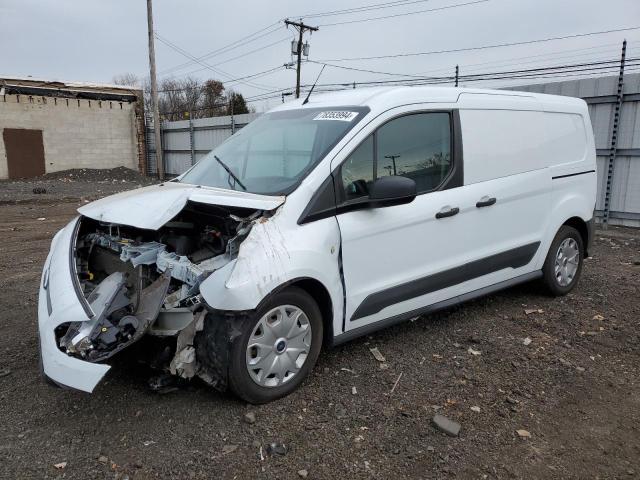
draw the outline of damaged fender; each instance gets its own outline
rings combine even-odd
[[[240,246],[238,257],[208,277],[200,286],[200,291],[207,304],[214,309],[224,311],[246,311],[256,309],[262,300],[281,286],[297,279],[313,279],[319,281],[328,291],[331,298],[334,312],[334,327],[338,326],[341,331],[343,296],[339,265],[340,234],[335,218],[328,218],[300,226],[295,223],[286,224],[279,210],[271,218],[260,218],[256,220],[249,234]]]

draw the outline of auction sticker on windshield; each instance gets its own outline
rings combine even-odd
[[[313,118],[313,120],[335,120],[351,122],[358,114],[358,112],[344,111],[326,111],[320,113]]]

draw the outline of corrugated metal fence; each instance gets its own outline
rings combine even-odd
[[[240,129],[259,116],[258,112],[231,116],[225,116],[168,122],[163,122],[161,133],[165,171],[169,176],[178,175],[182,173],[215,147],[219,145],[236,131]],[[148,174],[153,175],[157,173],[155,158],[154,128],[147,128],[146,140],[147,144]]]
[[[613,134],[617,140],[609,202],[609,224],[617,225],[640,226],[640,74],[624,75],[623,93],[618,132],[613,131],[614,118],[617,96],[618,76],[613,76],[513,87],[516,90],[562,95],[582,98],[588,103],[593,126],[598,158],[598,196],[596,211],[598,217],[602,217],[605,200],[608,168],[607,164]],[[233,116],[208,118],[164,123],[162,129],[163,149],[167,174],[176,175],[181,173],[237,130],[261,115],[254,113]],[[153,129],[147,130],[147,156],[150,174],[156,174]]]

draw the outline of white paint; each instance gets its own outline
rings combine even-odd
[[[44,373],[55,382],[90,393],[110,368],[108,365],[86,362],[67,355],[57,348],[54,331],[57,326],[66,322],[85,322],[89,320],[76,295],[72,282],[69,258],[69,249],[73,231],[78,219],[76,217],[53,238],[51,249],[45,264],[39,290],[38,309],[38,315],[40,346]],[[48,315],[45,284],[49,290],[52,308],[52,314]],[[48,276],[47,282],[43,281]]]
[[[285,197],[272,197],[172,183],[122,194],[82,207],[80,213],[104,221],[157,229],[178,213],[187,201],[270,210],[275,214],[257,219],[239,251],[238,257],[210,275],[201,285],[202,298],[213,308],[231,311],[253,310],[274,290],[295,279],[314,279],[325,287],[331,297],[334,335],[443,301],[541,268],[551,241],[562,223],[575,215],[587,222],[592,217],[596,192],[595,173],[555,180],[551,177],[595,169],[595,149],[586,106],[582,100],[541,95],[462,89],[426,87],[422,88],[366,89],[312,97],[307,108],[294,101],[276,110],[367,105],[371,109],[364,119],[326,155],[295,191]],[[415,111],[460,109],[464,152],[464,186],[420,195],[409,204],[354,211],[300,225],[297,221],[322,183],[368,135],[391,118]],[[388,306],[381,311],[355,321],[348,320],[367,295],[534,242],[541,242],[537,254],[527,266],[505,269],[422,296]],[[60,317],[54,301],[54,314],[48,319],[41,289],[39,316],[45,370],[58,382],[90,390],[108,367],[82,363],[57,351],[52,332]],[[70,285],[69,274],[62,265],[68,261],[69,226],[53,241],[51,279],[64,307],[64,321],[81,321],[86,319]],[[437,220],[434,215],[446,206],[457,206],[461,211],[453,217]],[[485,196],[496,197],[496,205],[478,209],[475,203]],[[339,266],[340,250],[343,264],[344,291]]]
[[[284,202],[284,197],[267,196],[209,187],[203,187],[175,182],[166,183],[124,192],[98,200],[83,206],[77,210],[81,214],[99,221],[127,225],[145,229],[158,229],[178,214],[184,207],[188,201],[207,204],[227,206],[238,206],[262,210],[273,210]]]

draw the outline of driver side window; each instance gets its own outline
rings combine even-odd
[[[433,191],[438,188],[453,169],[451,157],[451,115],[447,112],[410,113],[409,114],[395,118],[382,125],[356,148],[341,166],[341,177],[345,201],[367,197],[374,181],[383,176],[403,176],[415,180],[417,194]]]
[[[374,179],[373,168],[373,158],[374,154],[373,143],[373,135],[371,135],[354,150],[343,164],[341,170],[342,183],[346,201],[362,197],[367,197],[369,194],[369,190]]]

